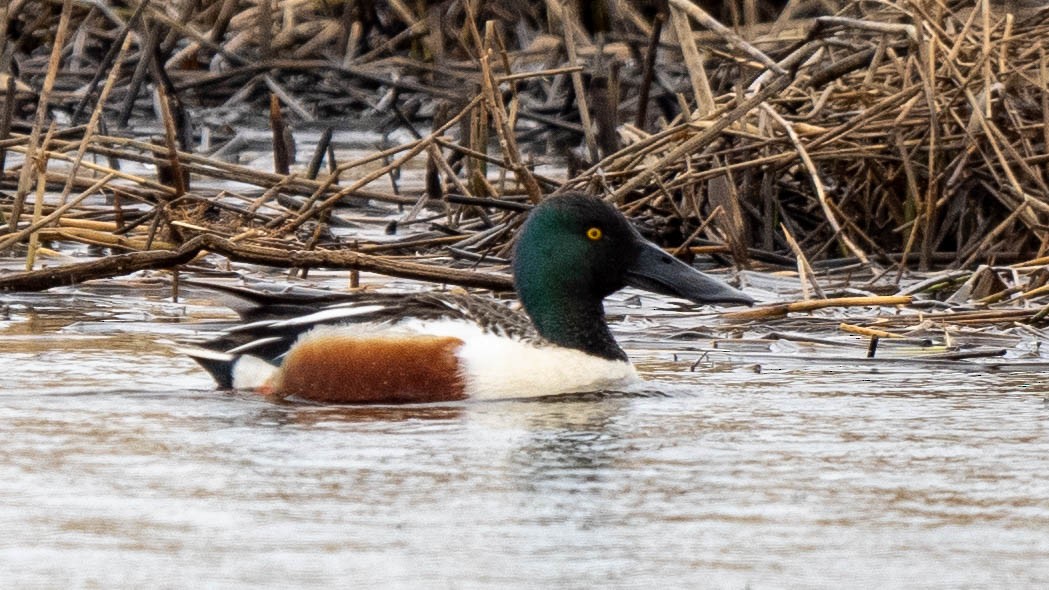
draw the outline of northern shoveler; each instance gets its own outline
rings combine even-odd
[[[606,324],[602,299],[627,285],[700,303],[754,303],[748,295],[677,260],[646,239],[610,204],[579,193],[549,198],[532,211],[520,231],[513,258],[513,281],[527,317],[494,300],[463,294],[360,294],[350,301],[291,319],[263,319],[234,329],[191,354],[222,386],[327,403],[406,403],[536,396],[616,388],[637,379],[636,373]]]

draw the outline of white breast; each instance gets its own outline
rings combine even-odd
[[[409,321],[398,324],[397,328],[414,332],[456,337],[465,342],[457,353],[465,380],[467,393],[471,399],[498,399],[541,396],[612,389],[636,382],[639,378],[630,362],[603,359],[572,349],[538,345],[485,332],[476,324],[454,320],[424,321]]]

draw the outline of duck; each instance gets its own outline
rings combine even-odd
[[[701,304],[754,304],[754,300],[744,292],[677,259],[643,236],[616,208],[602,199],[576,191],[546,198],[529,212],[517,235],[510,264],[520,311],[492,298],[465,293],[427,292],[408,294],[371,293],[343,294],[337,302],[298,301],[291,308],[316,307],[309,313],[290,316],[288,306],[259,305],[252,320],[185,352],[206,369],[221,388],[252,391],[272,397],[328,404],[401,404],[520,398],[615,390],[639,381],[638,374],[609,328],[603,306],[604,298],[628,286]]]

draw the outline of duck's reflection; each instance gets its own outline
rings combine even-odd
[[[464,408],[459,405],[413,405],[393,406],[385,405],[325,406],[292,402],[276,402],[260,408],[252,414],[251,421],[260,426],[284,426],[307,427],[337,423],[351,424],[356,423],[397,423],[409,421],[459,421],[464,415]]]
[[[576,488],[600,482],[608,477],[623,457],[625,432],[628,427],[623,418],[629,412],[632,396],[619,393],[574,395],[517,403],[511,412],[505,412],[500,416],[489,414],[488,420],[505,420],[504,427],[511,427],[511,421],[523,434],[507,450],[505,457],[509,477],[527,489]]]
[[[433,445],[473,465],[472,469],[505,478],[512,486],[532,491],[587,487],[607,480],[630,459],[632,422],[628,416],[634,399],[645,392],[611,392],[492,402],[467,402],[454,404],[387,406],[323,406],[271,401],[260,404],[248,420],[255,426],[271,428],[330,428],[352,430],[354,425],[369,424],[368,431],[374,434],[388,429],[374,425],[389,425],[389,432],[404,432],[406,422],[448,425],[429,431],[434,436]]]

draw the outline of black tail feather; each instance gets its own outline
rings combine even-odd
[[[238,356],[202,349],[184,351],[189,356],[210,374],[215,381],[219,388],[228,389],[233,389],[233,369]]]

